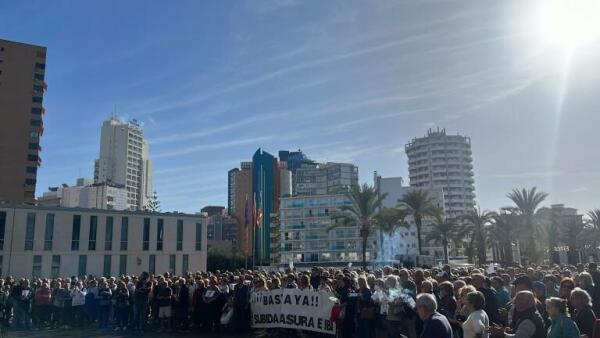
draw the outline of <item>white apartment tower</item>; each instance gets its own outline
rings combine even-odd
[[[458,135],[447,135],[445,129],[433,131],[429,129],[425,137],[415,138],[405,146],[405,151],[408,158],[410,186],[421,188],[441,188],[444,195],[444,207],[447,217],[453,218],[458,217],[475,206],[475,201],[471,141],[469,137]]]
[[[144,208],[152,194],[152,163],[149,159],[148,143],[143,137],[143,132],[136,120],[126,123],[119,120],[114,114],[110,119],[104,122],[101,129],[100,157],[95,161],[94,174],[94,182],[99,183],[111,183],[125,186],[127,193],[127,205],[130,210],[139,210]]]

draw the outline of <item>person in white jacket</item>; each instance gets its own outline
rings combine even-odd
[[[489,338],[489,317],[483,309],[485,302],[485,297],[480,291],[476,291],[467,294],[467,306],[470,311],[470,313],[466,321],[462,323],[463,333],[464,338]]]

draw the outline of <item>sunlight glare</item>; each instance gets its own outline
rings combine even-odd
[[[588,43],[592,42],[600,37],[600,0],[545,0],[542,5],[540,27],[542,36],[547,43],[558,45],[564,48],[572,49]]]

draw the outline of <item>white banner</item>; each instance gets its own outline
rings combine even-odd
[[[282,328],[306,330],[330,334],[335,334],[335,324],[330,320],[331,316],[331,310],[335,303],[335,298],[331,299],[331,295],[327,292],[307,290],[289,289],[281,289],[277,290],[263,291],[253,293],[251,300],[252,318],[252,328]]]

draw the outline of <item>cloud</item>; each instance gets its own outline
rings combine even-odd
[[[158,158],[162,158],[178,156],[209,150],[215,150],[233,147],[241,145],[252,144],[261,142],[275,138],[272,136],[262,136],[260,137],[254,137],[243,139],[231,140],[222,142],[203,144],[192,146],[187,148],[169,151],[165,152],[152,156],[154,159]]]
[[[220,133],[259,122],[275,119],[285,115],[278,113],[270,113],[266,114],[256,115],[251,117],[215,127],[209,128],[195,132],[185,133],[177,133],[161,137],[150,139],[150,144],[160,144],[176,142],[208,136]]]

